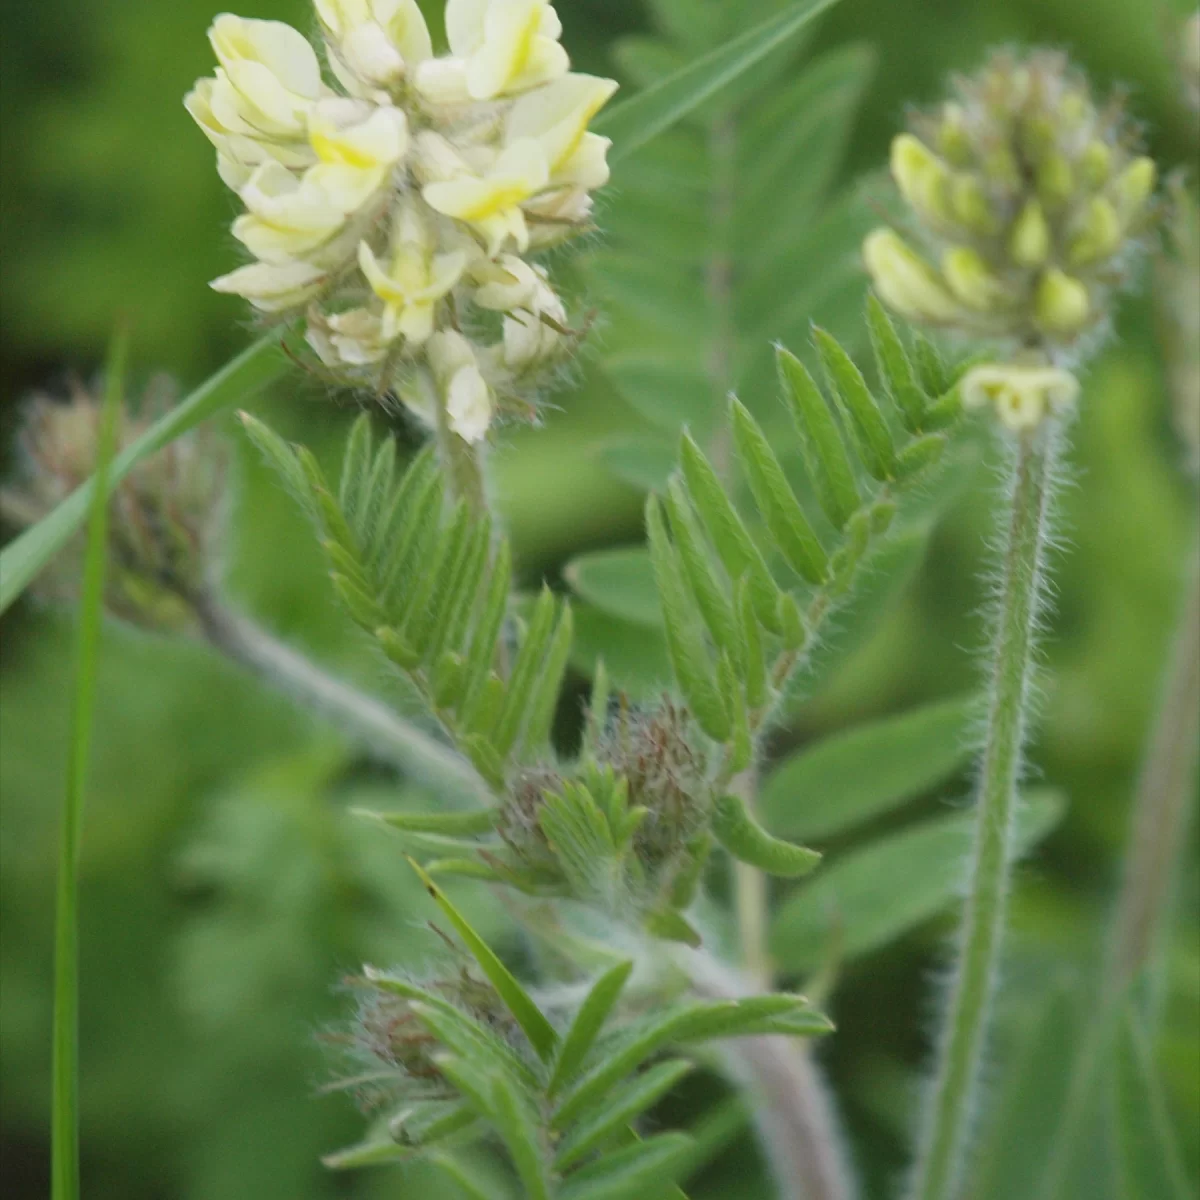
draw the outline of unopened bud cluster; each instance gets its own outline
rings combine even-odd
[[[357,1010],[348,1028],[326,1035],[326,1040],[342,1047],[351,1085],[364,1109],[370,1111],[403,1102],[436,1101],[456,1098],[457,1093],[444,1077],[436,1059],[445,1050],[422,1021],[422,1002],[407,994],[418,988],[471,1018],[514,1045],[514,1053],[519,1053],[520,1041],[515,1023],[493,987],[464,966],[432,978],[413,980],[403,974],[386,972],[367,966],[362,976],[348,981],[359,995]],[[402,1112],[397,1125],[389,1131],[395,1140],[404,1141],[403,1122],[408,1113]]]
[[[189,624],[213,559],[225,465],[224,450],[212,436],[197,430],[140,462],[113,491],[109,513],[106,605],[115,615],[148,628],[175,628]],[[41,394],[31,399],[18,440],[22,458],[18,482],[0,492],[0,512],[18,525],[32,525],[43,519],[92,475],[96,466],[103,416],[100,397],[77,385],[65,401]],[[116,435],[116,452],[136,441],[156,418],[176,404],[175,388],[163,379],[149,388],[135,412],[120,411]],[[70,599],[77,593],[81,563],[75,552],[58,559],[38,583],[42,594],[51,599]]]
[[[912,131],[896,137],[891,154],[892,174],[915,220],[916,239],[912,244],[888,228],[871,233],[864,247],[866,263],[881,298],[906,319],[1004,341],[1053,359],[1107,320],[1112,292],[1125,280],[1130,248],[1146,228],[1156,177],[1154,162],[1138,153],[1131,127],[1119,104],[1097,105],[1084,78],[1057,52],[1040,51],[1023,58],[998,53],[976,77],[957,79],[952,100],[912,120]]]
[[[445,14],[450,54],[437,57],[417,0],[316,0],[329,76],[306,38],[286,24],[219,15],[209,34],[220,65],[214,77],[201,80],[185,100],[188,110],[218,150],[218,171],[246,207],[232,231],[257,261],[213,282],[217,290],[242,295],[264,313],[307,312],[308,341],[334,377],[348,384],[393,392],[431,424],[443,408],[450,428],[468,442],[481,440],[498,411],[525,411],[536,378],[568,352],[573,338],[564,305],[544,270],[526,256],[589,227],[591,192],[608,181],[607,140],[588,132],[588,124],[617,88],[611,80],[570,73],[558,16],[548,0],[448,0]]]

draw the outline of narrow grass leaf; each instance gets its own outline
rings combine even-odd
[[[104,400],[96,456],[95,486],[91,495],[76,648],[65,793],[61,817],[55,928],[52,1076],[51,1200],[78,1200],[80,1193],[79,1139],[79,919],[78,872],[83,813],[91,755],[95,705],[98,653],[105,581],[110,486],[116,481],[112,469],[123,398],[127,342],[123,332],[115,335],[107,362]]]

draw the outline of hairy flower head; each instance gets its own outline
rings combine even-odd
[[[891,173],[911,215],[909,236],[888,230],[872,233],[864,247],[865,262],[881,299],[907,319],[991,339],[1054,359],[1107,321],[1112,293],[1126,280],[1130,249],[1147,228],[1156,178],[1154,162],[1138,153],[1135,135],[1119,104],[1098,105],[1085,80],[1060,54],[1041,50],[1024,57],[997,53],[977,76],[956,79],[950,101],[913,119],[911,130],[893,140]]]
[[[175,628],[189,624],[212,566],[226,463],[223,447],[209,434],[196,430],[139,463],[113,490],[108,531],[109,538],[105,604],[113,614],[149,629]],[[19,526],[33,525],[46,516],[91,476],[95,469],[102,418],[102,402],[95,390],[76,385],[66,399],[36,394],[28,404],[18,442],[22,459],[16,480],[0,492],[0,514]],[[161,377],[148,388],[135,409],[118,414],[117,452],[138,439],[156,418],[175,405],[174,384]],[[81,567],[81,546],[72,546],[39,581],[39,589],[48,599],[72,599],[77,591]]]
[[[190,92],[185,106],[217,150],[219,173],[245,206],[232,231],[255,261],[213,281],[217,290],[244,296],[261,312],[285,317],[305,311],[309,343],[334,377],[346,384],[394,394],[431,425],[441,405],[451,428],[472,442],[484,438],[498,411],[530,411],[529,394],[572,344],[566,308],[547,273],[525,256],[589,227],[593,191],[608,182],[607,140],[589,132],[588,125],[617,89],[612,81],[570,72],[559,18],[549,0],[447,0],[448,53],[438,55],[416,0],[315,0],[328,74],[310,42],[286,24],[220,15],[209,32],[219,69]]]

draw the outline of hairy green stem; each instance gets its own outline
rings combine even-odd
[[[750,1092],[757,1126],[782,1200],[853,1200],[857,1193],[845,1154],[834,1105],[807,1047],[791,1038],[779,1036],[741,1037],[722,1048],[730,1075]],[[711,1000],[732,1000],[758,993],[760,981],[736,974],[705,952],[685,951],[680,957],[697,993]]]
[[[952,1200],[960,1183],[998,968],[1006,912],[1018,783],[1027,723],[1048,529],[1048,507],[1059,433],[1052,427],[1022,436],[1014,461],[1008,534],[1003,556],[992,653],[992,685],[976,804],[976,828],[957,962],[934,1082],[927,1104],[921,1149],[911,1192],[915,1200]]]
[[[1196,739],[1200,721],[1200,555],[1193,551],[1186,578],[1178,627],[1175,634],[1161,704],[1134,800],[1131,841],[1115,915],[1105,989],[1120,994],[1152,959],[1169,910],[1176,864],[1184,847],[1184,839],[1200,745]]]
[[[470,804],[494,804],[491,790],[465,759],[421,729],[400,718],[387,705],[323,671],[320,667],[249,620],[209,597],[195,604],[203,635],[217,649],[281,691],[334,720],[365,747],[405,768],[421,781],[442,790],[444,794]]]

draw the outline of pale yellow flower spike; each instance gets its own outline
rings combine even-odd
[[[558,41],[563,27],[549,0],[448,0],[446,8],[446,27],[452,53],[462,62],[467,95],[474,100],[487,100],[528,90],[565,75],[569,68],[568,56]]]
[[[278,22],[219,15],[209,33],[219,66],[188,93],[184,106],[216,150],[218,173],[245,205],[232,231],[256,260],[211,282],[214,290],[241,296],[262,313],[304,318],[308,343],[336,380],[400,401],[427,425],[446,424],[468,442],[486,438],[502,395],[510,411],[529,412],[538,386],[574,344],[567,310],[547,271],[529,260],[528,253],[574,237],[590,225],[593,191],[608,181],[608,139],[589,133],[588,125],[617,89],[613,81],[570,72],[560,21],[550,0],[447,0],[448,54],[437,56],[418,0],[314,0],[324,46],[321,56],[298,31]]]
[[[486,240],[489,256],[496,256],[510,236],[522,252],[528,247],[528,231],[520,205],[535,196],[549,184],[550,171],[542,145],[533,138],[524,138],[507,146],[484,177],[465,175],[453,180],[428,184],[423,190],[424,200],[436,211],[476,227]]]
[[[1050,367],[995,364],[976,367],[967,373],[960,386],[964,406],[969,409],[992,406],[1003,423],[1014,432],[1022,432],[1037,427],[1049,414],[1062,414],[1076,403],[1080,389],[1079,383],[1069,371]]]
[[[401,335],[414,344],[424,343],[433,333],[436,304],[453,290],[466,270],[468,255],[460,250],[434,255],[427,228],[414,208],[406,207],[399,215],[393,237],[393,249],[389,267],[385,271],[367,242],[360,243],[358,250],[359,265],[376,296],[385,303],[380,334],[386,343]]]

